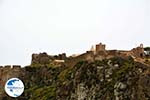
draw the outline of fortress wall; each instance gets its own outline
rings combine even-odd
[[[107,54],[107,52],[105,51],[99,51],[95,54],[97,55],[94,55],[94,60],[102,60],[106,58]]]
[[[93,59],[94,57],[94,52],[90,51],[87,51],[87,52],[76,57],[73,57],[66,59],[65,64],[68,66],[74,66],[77,62],[81,61],[85,61],[86,60],[91,61],[95,59]]]
[[[141,45],[137,47],[132,49],[131,52],[131,53],[133,56],[138,58],[139,57],[140,58],[145,56],[143,45],[144,44],[139,44]]]
[[[106,56],[107,55],[107,51],[100,51],[96,52],[96,55],[94,56],[100,56],[98,55],[102,56]]]
[[[52,62],[50,61],[59,60],[63,60],[67,59],[66,54],[64,53],[57,55],[52,56],[47,54],[48,53],[41,53],[39,54],[32,54],[32,58],[31,65],[34,64],[48,64]]]
[[[144,48],[138,47],[137,48],[133,48],[131,51],[131,53],[134,55],[132,56],[139,57],[143,57],[144,55]]]
[[[48,55],[46,54],[48,53],[42,53],[38,54],[32,54],[32,59],[31,64],[45,64],[49,63],[50,59],[52,59],[52,57]]]
[[[2,67],[1,65],[0,70],[0,94],[4,92],[4,87],[7,80],[11,78],[23,78],[22,75],[25,74],[25,73],[21,67],[20,65],[20,67],[15,65],[16,66],[12,67],[9,65],[10,66],[6,66]]]
[[[117,56],[119,54],[117,50],[108,50],[107,53],[108,55],[112,55]]]
[[[11,78],[18,77],[22,74],[23,74],[23,70],[22,70],[21,66],[17,65],[12,65],[14,66],[8,65],[7,65],[3,67],[1,65],[0,70],[0,85],[3,86],[4,86],[5,82],[9,79]]]
[[[19,65],[14,65],[13,64],[12,69],[21,69],[21,66]]]

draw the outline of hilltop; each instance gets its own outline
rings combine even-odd
[[[74,66],[77,62],[82,61],[87,61],[91,62],[96,60],[100,60],[107,59],[114,57],[119,57],[126,58],[130,56],[135,60],[142,61],[143,58],[145,58],[145,54],[143,44],[139,44],[141,45],[130,50],[106,50],[106,45],[101,43],[98,44],[96,44],[94,48],[94,46],[91,47],[91,49],[82,54],[74,54],[71,56],[67,57],[66,54],[67,53],[64,53],[56,55],[48,55],[48,54],[44,52],[45,53],[36,54],[32,54],[32,60],[31,65],[45,64],[53,64],[51,65],[60,64],[65,64],[67,66]]]
[[[146,53],[142,44],[139,46],[128,51],[126,50],[106,50],[104,44],[100,43],[93,47],[88,51],[84,53],[79,55],[75,55],[67,57],[65,53],[57,55],[48,55],[47,53],[33,54],[32,57],[31,65],[23,67],[17,65],[0,67],[0,100],[16,100],[13,98],[8,97],[3,88],[5,83],[9,78],[14,77],[18,77],[24,82],[25,86],[25,90],[22,96],[19,97],[18,100],[150,100],[150,64],[148,52],[147,48]]]

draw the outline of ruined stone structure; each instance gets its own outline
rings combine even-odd
[[[60,54],[56,55],[49,55],[45,52],[37,54],[32,54],[32,58],[31,65],[36,64],[49,64],[53,62],[56,63],[64,63],[68,64],[68,63],[72,64],[70,63],[75,63],[79,61],[87,60],[88,61],[99,60],[108,59],[115,56],[125,57],[130,56],[134,58],[141,58],[145,56],[143,45],[142,43],[140,46],[139,46],[128,51],[118,50],[106,50],[106,45],[101,43],[100,43],[98,44],[97,44],[90,49],[91,50],[84,52],[86,53],[75,55],[77,54],[73,54],[76,56],[73,56],[67,57],[65,53]],[[5,66],[5,69],[8,69],[12,66]],[[16,69],[20,67],[18,66],[14,66],[12,67]]]
[[[97,44],[96,47],[96,52],[103,51],[107,50],[104,48],[106,47],[105,44],[99,43],[101,44]]]
[[[94,59],[94,52],[92,51],[87,51],[87,52],[75,57],[68,57],[65,61],[65,65],[70,66],[74,66],[77,62],[82,61],[86,61],[84,60],[89,61],[93,61]]]
[[[57,55],[51,56],[53,55],[48,55],[48,54],[44,52],[45,53],[36,54],[32,54],[32,60],[31,64],[48,64],[55,60],[56,61],[61,60],[65,60],[67,58],[65,53],[64,53]]]
[[[142,43],[139,47],[135,48],[134,47],[131,51],[133,55],[133,56],[138,57],[144,57],[144,50],[143,45]]]
[[[100,60],[107,59],[111,58],[115,56],[123,57],[124,58],[130,56],[134,58],[139,58],[144,57],[144,53],[143,44],[142,44],[139,46],[129,51],[117,50],[106,50],[106,45],[101,43],[97,44],[96,43],[95,48],[93,45],[91,49],[91,50],[88,51],[82,54],[75,56],[66,57],[66,54],[65,53],[57,55],[51,56],[53,55],[48,55],[47,53],[33,54],[32,57],[32,63],[30,64],[41,64],[58,63],[63,63],[68,66],[75,66],[73,65],[80,61],[86,61],[84,60],[89,61]]]
[[[14,66],[9,65],[3,66],[5,67],[1,66],[0,67],[0,93],[5,89],[3,88],[7,80],[11,78],[18,77],[18,78],[22,76],[20,75],[23,75],[24,71],[23,73],[23,68],[20,67],[22,66],[16,65],[12,65]]]
[[[143,46],[142,44],[139,46],[128,51],[120,50],[106,50],[106,45],[101,43],[99,43],[92,47],[91,50],[85,52],[85,53],[73,56],[67,57],[65,53],[60,54],[56,55],[49,55],[46,53],[32,54],[31,68],[33,64],[34,65],[40,65],[38,64],[44,65],[48,64],[61,66],[61,68],[63,68],[62,65],[66,67],[74,67],[75,64],[80,61],[85,61],[92,62],[96,60],[100,60],[107,59],[114,57],[120,57],[125,58],[130,56],[131,57],[136,61],[140,61],[137,59],[143,59],[141,58],[145,57]],[[22,67],[18,65],[14,65],[12,66],[8,65],[6,66],[0,66],[0,94],[4,92],[4,88],[3,88],[5,84],[8,79],[14,77],[18,77],[18,78],[26,75],[30,73],[26,73],[24,68],[20,68]]]
[[[75,56],[73,56],[67,57],[65,53],[64,53],[57,55],[48,55],[48,54],[44,52],[45,53],[36,54],[32,54],[32,58],[31,65],[42,64],[61,64],[59,65],[63,64],[69,67],[70,66],[74,66],[77,62],[82,61],[87,61],[91,62],[95,60],[99,60],[108,59],[117,56],[125,58],[126,57],[130,56],[135,59],[144,57],[144,51],[143,44],[129,51],[117,50],[108,50],[104,49],[106,48],[105,44],[99,43],[100,44],[96,44],[95,47],[92,47],[91,50],[88,51],[82,54]],[[13,66],[8,65],[3,67],[1,65],[0,68],[0,84],[4,85],[4,83],[8,78],[15,77],[19,76],[22,72],[21,66],[17,65],[13,65]],[[3,78],[2,78],[3,76],[8,76]]]

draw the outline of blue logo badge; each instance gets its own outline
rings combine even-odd
[[[9,96],[14,97],[19,97],[24,91],[24,85],[22,81],[20,79],[16,78],[12,78],[8,80],[5,85],[5,91]]]

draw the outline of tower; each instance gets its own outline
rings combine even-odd
[[[96,45],[96,52],[103,51],[105,51],[105,44],[100,43]]]

